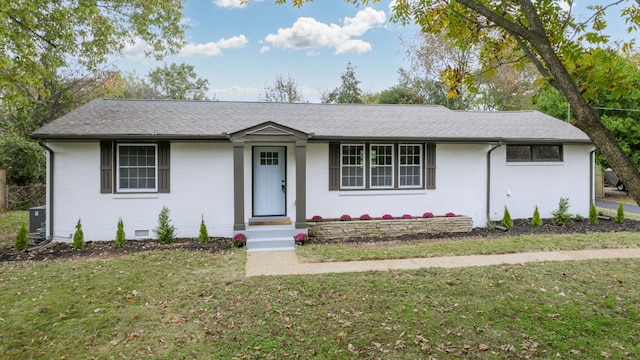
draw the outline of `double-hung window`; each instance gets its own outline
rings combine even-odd
[[[153,144],[118,144],[117,149],[117,190],[123,192],[157,191],[158,166],[157,159],[157,145]]]
[[[364,188],[365,186],[364,170],[365,160],[364,145],[342,145],[341,150],[341,176],[340,174],[342,188]]]
[[[393,187],[393,145],[370,145],[369,155],[370,159],[370,184],[371,188],[389,188]]]
[[[399,163],[398,167],[399,175],[398,179],[399,183],[399,187],[403,188],[418,187],[422,186],[423,171],[422,162],[422,152],[423,146],[414,144],[405,145],[401,144],[399,147]]]
[[[369,189],[373,190],[396,189],[435,189],[435,144],[431,143],[395,144],[378,144],[374,143],[354,144],[329,143],[329,190],[354,190]]]

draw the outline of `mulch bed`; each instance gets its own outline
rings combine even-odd
[[[21,261],[49,261],[65,259],[90,258],[108,258],[121,255],[156,250],[176,250],[197,251],[211,253],[221,253],[229,250],[233,246],[230,238],[214,238],[208,243],[203,244],[194,238],[181,238],[170,244],[165,244],[155,240],[128,240],[123,247],[115,246],[113,241],[88,242],[84,249],[74,249],[70,243],[49,243],[44,246],[32,248],[26,251],[18,252],[9,247],[0,248],[0,262]],[[589,224],[586,220],[578,222],[574,221],[564,226],[555,226],[546,219],[541,227],[534,227],[528,219],[514,220],[514,227],[507,231],[493,230],[485,228],[474,228],[471,232],[438,234],[426,234],[393,238],[357,238],[335,239],[311,239],[308,243],[315,244],[338,243],[373,243],[413,241],[440,241],[473,237],[480,238],[490,238],[514,236],[529,234],[582,234],[602,232],[608,233],[640,231],[640,221],[632,220],[625,220],[621,225],[612,220],[600,220],[598,224]]]

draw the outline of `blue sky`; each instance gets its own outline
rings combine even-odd
[[[409,41],[417,31],[417,26],[404,27],[390,21],[390,0],[381,1],[370,6],[355,6],[340,0],[317,0],[296,9],[289,4],[276,6],[273,0],[252,0],[248,6],[240,6],[240,0],[189,0],[185,2],[184,17],[190,28],[186,33],[186,44],[179,54],[168,57],[163,61],[194,65],[199,76],[208,79],[210,84],[210,95],[222,101],[257,101],[264,92],[264,87],[273,83],[276,76],[292,74],[307,101],[319,103],[321,94],[340,85],[340,76],[350,61],[354,67],[361,87],[365,92],[377,92],[397,84],[399,68],[408,66],[401,41]],[[137,44],[125,48],[121,58],[113,65],[124,71],[135,71],[141,76],[163,63],[143,57],[144,44]],[[626,37],[621,21],[614,19],[619,7],[612,11],[611,31],[614,37]],[[586,0],[577,2],[576,11],[582,11],[587,3],[598,3]]]

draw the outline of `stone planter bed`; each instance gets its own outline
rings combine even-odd
[[[343,238],[356,237],[396,237],[408,235],[413,235],[443,233],[471,232],[473,224],[472,218],[463,215],[459,215],[455,217],[443,217],[423,218],[417,217],[409,219],[396,218],[392,219],[379,219],[361,220],[341,221],[338,219],[324,219],[319,221],[307,220],[308,232],[309,236],[321,239]]]

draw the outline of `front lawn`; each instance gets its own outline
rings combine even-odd
[[[0,264],[0,355],[9,359],[169,358],[210,359],[352,358],[525,358],[632,358],[640,354],[640,259],[545,263],[457,269],[437,269],[302,276],[244,277],[245,250],[235,250],[222,254],[174,250],[130,254],[110,259],[93,259],[46,262],[9,262]]]

